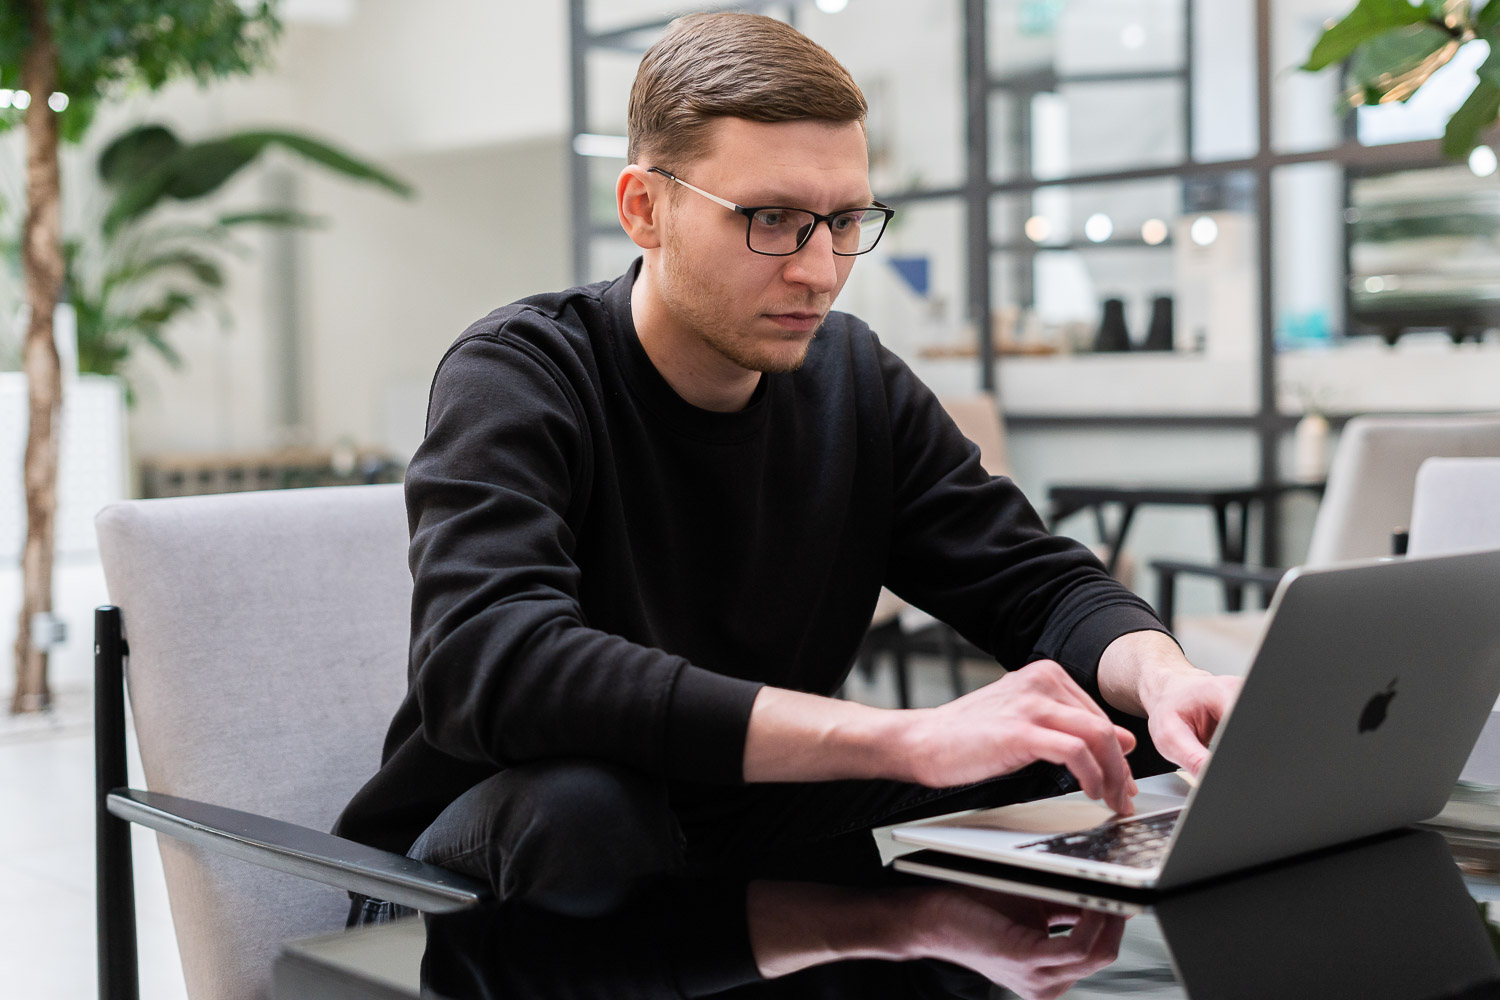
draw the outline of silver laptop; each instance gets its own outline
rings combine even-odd
[[[1142,779],[1134,817],[1120,818],[1080,794],[904,824],[890,831],[897,841],[944,852],[1138,888],[1167,889],[1425,820],[1442,810],[1500,691],[1500,550],[1459,555],[1364,562],[1288,573],[1272,601],[1269,624],[1235,706],[1213,737],[1210,760],[1192,785],[1176,774]]]

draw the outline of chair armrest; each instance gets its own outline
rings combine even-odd
[[[124,821],[136,823],[183,841],[268,868],[428,912],[439,913],[464,909],[490,899],[489,889],[481,883],[439,867],[302,826],[184,798],[128,788],[110,790],[106,800],[108,812]]]
[[[1160,575],[1193,575],[1208,576],[1230,583],[1251,584],[1272,589],[1286,573],[1287,569],[1250,567],[1239,563],[1204,564],[1170,560],[1155,560],[1150,565]]]
[[[1177,575],[1195,575],[1212,577],[1229,584],[1259,585],[1264,593],[1269,594],[1287,571],[1283,569],[1250,567],[1235,563],[1224,563],[1211,565],[1173,560],[1155,560],[1151,564],[1158,577],[1157,614],[1169,630],[1173,628],[1175,612],[1175,583]]]

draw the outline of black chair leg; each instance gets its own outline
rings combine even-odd
[[[123,677],[126,648],[122,633],[121,614],[117,607],[105,606],[95,610],[96,866],[98,982],[100,1000],[139,1000],[138,959],[130,824],[109,814],[107,807],[108,792],[127,785]]]

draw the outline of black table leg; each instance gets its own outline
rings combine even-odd
[[[1108,553],[1106,568],[1111,576],[1115,575],[1123,548],[1123,544],[1132,521],[1137,505],[1133,503],[1123,503],[1119,524],[1112,537],[1105,529],[1103,516],[1100,507],[1095,507],[1101,538],[1105,543]]]

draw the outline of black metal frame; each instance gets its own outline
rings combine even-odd
[[[99,996],[105,1000],[136,1000],[140,996],[131,843],[132,822],[213,851],[341,889],[386,899],[425,912],[448,912],[476,905],[491,897],[487,887],[471,879],[425,863],[297,825],[197,801],[127,788],[124,670],[128,651],[120,608],[101,605],[95,613],[96,864]]]
[[[1279,582],[1288,571],[1284,569],[1251,567],[1236,563],[1208,565],[1176,560],[1158,560],[1151,563],[1152,569],[1157,573],[1158,581],[1156,612],[1167,629],[1173,628],[1175,615],[1175,586],[1178,575],[1206,576],[1219,580],[1228,588],[1240,589],[1247,585],[1259,587],[1261,591],[1261,606],[1265,607]],[[1238,600],[1226,601],[1231,611],[1240,611]]]

